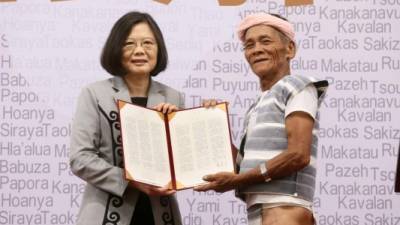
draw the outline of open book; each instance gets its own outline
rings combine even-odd
[[[227,108],[227,103],[220,103],[216,107],[208,108],[201,107],[182,110],[168,114],[164,114],[160,112],[122,101],[118,101],[118,105],[120,117],[126,179],[162,187],[168,185],[170,189],[178,190],[192,187],[204,183],[202,177],[207,174],[211,174],[223,171],[234,172],[234,165]]]

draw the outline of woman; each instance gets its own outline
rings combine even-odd
[[[78,101],[77,110],[74,118],[71,139],[70,166],[73,173],[87,182],[78,218],[77,224],[88,225],[113,224],[124,225],[181,224],[180,214],[173,191],[135,182],[129,182],[124,179],[120,129],[116,103],[118,99],[149,107],[165,112],[171,112],[183,107],[184,101],[182,95],[175,90],[151,79],[166,68],[168,57],[162,34],[158,26],[151,16],[145,13],[137,12],[129,12],[119,19],[113,27],[104,47],[101,58],[101,63],[104,69],[115,77],[109,79],[93,83],[83,89]]]

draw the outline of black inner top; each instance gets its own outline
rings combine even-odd
[[[152,208],[149,196],[144,193],[139,191],[139,196],[137,201],[132,219],[130,225],[153,225],[155,224],[153,215]],[[145,107],[146,107],[148,99],[147,97],[131,97],[131,99],[132,103]]]

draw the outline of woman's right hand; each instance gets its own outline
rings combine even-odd
[[[175,193],[177,191],[169,189],[168,188],[167,186],[163,187],[158,187],[146,184],[139,182],[134,181],[130,181],[129,184],[130,186],[135,188],[146,194],[150,196],[162,196],[171,195]]]
[[[163,103],[165,102],[161,103],[153,107],[153,109],[154,109],[163,113],[169,113],[174,112],[178,110],[178,107],[176,105],[168,103]]]

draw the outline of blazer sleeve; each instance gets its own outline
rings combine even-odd
[[[78,99],[77,108],[73,121],[72,126],[70,156],[70,166],[73,173],[77,176],[100,189],[118,196],[122,196],[128,184],[128,183],[124,178],[123,169],[113,165],[104,158],[104,154],[100,150],[101,138],[100,113],[97,104],[97,100],[89,88],[84,88],[81,93]]]

